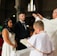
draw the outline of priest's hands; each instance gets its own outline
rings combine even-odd
[[[44,18],[41,14],[37,13],[37,17],[38,15],[40,19],[43,19]]]
[[[34,18],[39,17],[41,19],[45,18],[41,15],[42,14],[36,13],[38,14],[34,13],[32,15]]]

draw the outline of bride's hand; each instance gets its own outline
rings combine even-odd
[[[17,48],[17,42],[15,40],[15,44]]]
[[[18,46],[15,44],[12,45],[14,49],[15,48]]]

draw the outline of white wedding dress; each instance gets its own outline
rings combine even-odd
[[[11,56],[12,51],[13,51],[17,50],[14,48],[6,42],[4,41],[3,45],[2,50],[2,56]],[[13,34],[8,31],[9,35],[9,39],[14,45],[15,43],[15,34]],[[1,37],[3,37],[3,41],[4,40],[4,36]]]

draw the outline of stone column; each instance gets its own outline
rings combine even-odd
[[[16,14],[16,19],[18,22],[18,15],[20,4],[20,0],[15,0],[15,4]]]

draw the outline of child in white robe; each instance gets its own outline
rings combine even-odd
[[[26,40],[28,43],[26,46],[31,48],[30,56],[49,56],[53,56],[53,54],[54,48],[52,43],[49,39],[49,37],[45,31],[44,30],[44,25],[42,21],[38,21],[36,22],[35,22],[33,26],[34,30],[34,32],[32,36],[28,39]],[[51,54],[52,54],[52,55],[51,55]]]

